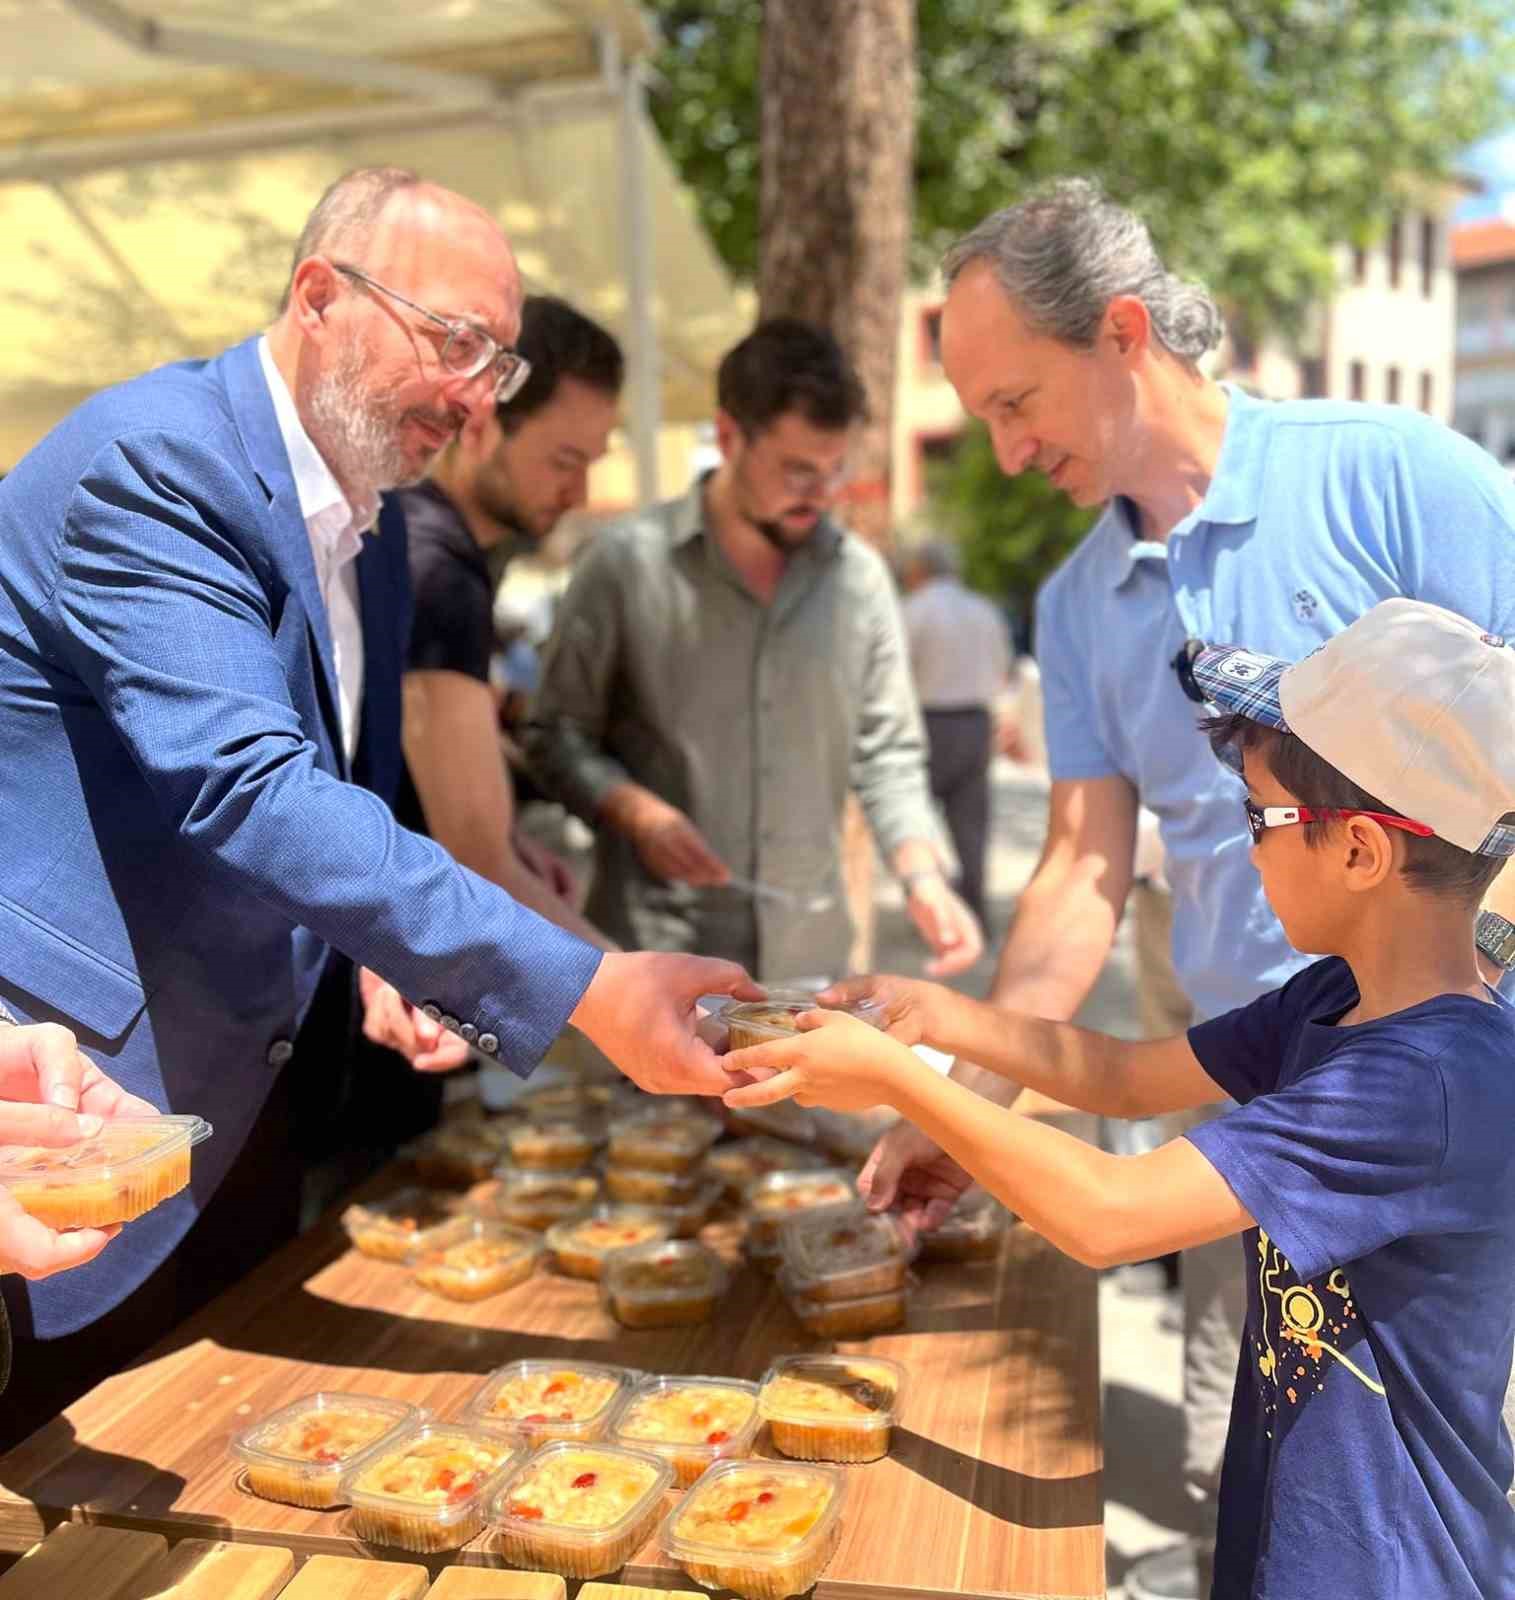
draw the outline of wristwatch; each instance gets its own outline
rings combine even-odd
[[[1475,942],[1477,950],[1487,959],[1507,973],[1515,971],[1515,923],[1497,913],[1485,910],[1479,913],[1475,926]]]

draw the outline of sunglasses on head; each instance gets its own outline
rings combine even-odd
[[[1358,808],[1327,808],[1296,806],[1277,806],[1259,807],[1247,796],[1243,803],[1251,838],[1254,844],[1260,842],[1265,831],[1272,828],[1358,817],[1374,820],[1387,827],[1399,829],[1419,837],[1433,837],[1435,831],[1425,824],[1406,818]]]

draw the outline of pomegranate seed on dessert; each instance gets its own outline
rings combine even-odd
[[[726,1442],[730,1437],[729,1431],[718,1429],[709,1433],[706,1440],[707,1444],[716,1445]]]
[[[544,1514],[541,1507],[519,1503],[512,1503],[509,1508],[511,1514],[522,1519],[529,1520],[541,1519]]]
[[[572,1487],[576,1489],[585,1489],[593,1487],[597,1482],[597,1472],[589,1471],[581,1474],[573,1480]]]
[[[758,1503],[764,1505],[772,1503],[775,1498],[773,1491],[763,1491],[757,1497]]]
[[[738,1522],[745,1519],[750,1508],[750,1503],[744,1500],[736,1502],[729,1508],[725,1515],[725,1519],[729,1522]]]
[[[525,1416],[522,1420],[527,1423],[545,1423],[548,1419],[546,1414],[538,1412]]]

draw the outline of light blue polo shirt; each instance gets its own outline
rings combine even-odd
[[[1515,635],[1515,488],[1507,474],[1481,447],[1410,409],[1325,401],[1263,402],[1228,385],[1229,407],[1217,469],[1204,500],[1160,545],[1141,540],[1134,506],[1118,498],[1038,596],[1036,653],[1042,674],[1050,771],[1054,780],[1125,776],[1160,820],[1175,908],[1174,957],[1179,981],[1204,1020],[1279,986],[1310,959],[1292,951],[1251,867],[1239,782],[1216,760],[1195,723],[1204,710],[1185,697],[1169,664],[1187,637],[1239,644],[1290,659],[1303,656],[1385,597],[1406,596],[1444,606],[1504,636]]]

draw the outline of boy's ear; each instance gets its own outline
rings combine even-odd
[[[1349,892],[1363,893],[1377,889],[1397,871],[1395,843],[1390,830],[1370,818],[1351,817],[1344,820],[1342,835],[1338,843],[1345,873],[1345,885]]]

